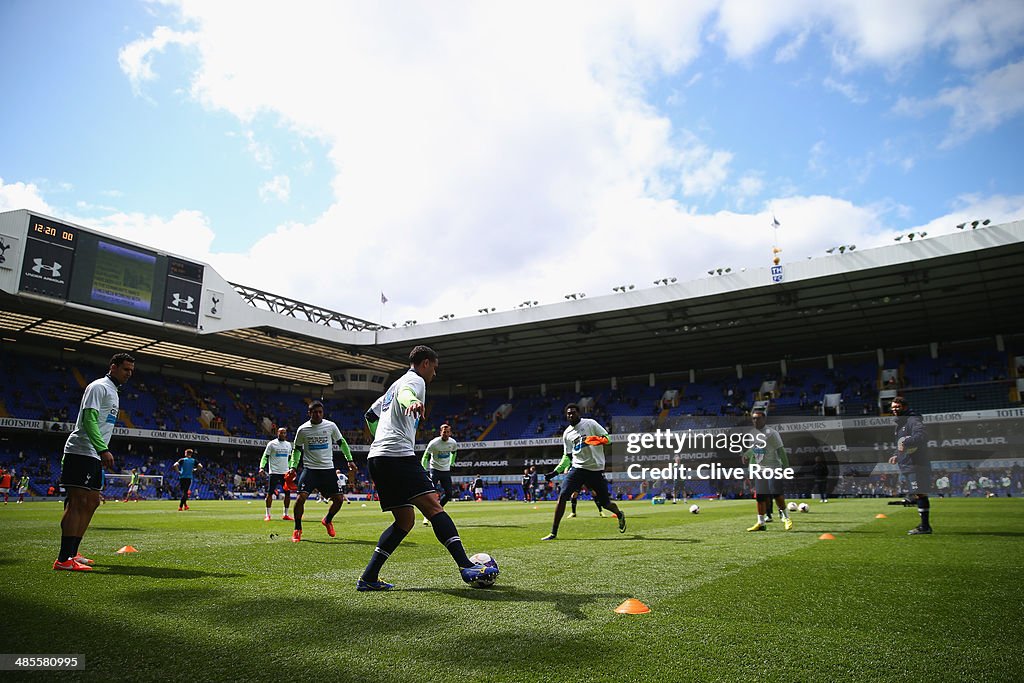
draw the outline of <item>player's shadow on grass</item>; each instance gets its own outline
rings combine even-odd
[[[594,541],[614,541],[618,542],[629,541],[662,542],[683,543],[702,543],[701,539],[672,537],[650,537],[639,534],[631,534],[627,533],[622,535],[609,537],[578,539],[563,539],[566,540]]]
[[[991,536],[1002,537],[1019,537],[1024,536],[1024,532],[1002,531],[939,531],[943,535]]]
[[[601,601],[613,602],[625,599],[621,593],[592,593],[586,594],[545,591],[530,589],[522,589],[500,583],[489,588],[477,589],[466,587],[459,589],[445,589],[421,587],[405,589],[396,589],[395,592],[443,593],[454,597],[482,603],[521,602],[533,604],[542,603],[552,603],[556,610],[568,618],[580,620],[586,619],[583,609],[584,606]]]
[[[472,524],[460,523],[459,528],[525,528],[525,525],[505,524]]]
[[[376,546],[378,541],[366,539],[346,539],[336,538],[334,539],[322,539],[318,540],[310,539],[303,539],[300,543],[307,544],[305,543],[328,545],[348,544],[349,545]],[[415,546],[417,543],[410,541],[402,541],[402,547]]]
[[[114,527],[96,526],[92,526],[88,528],[92,531],[105,531],[132,532],[143,531],[143,529],[134,527]]]
[[[141,576],[158,579],[171,579],[175,580],[209,578],[239,578],[246,575],[237,573],[221,573],[184,569],[130,565],[120,565],[116,566],[104,566],[95,568],[96,573],[130,576]]]

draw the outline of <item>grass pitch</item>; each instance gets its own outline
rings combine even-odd
[[[692,516],[685,505],[625,504],[629,526],[621,536],[613,519],[599,519],[591,502],[580,502],[578,518],[564,519],[556,542],[539,541],[549,530],[554,503],[453,503],[449,507],[470,554],[483,550],[497,557],[502,573],[493,589],[466,587],[429,527],[417,525],[381,574],[397,587],[390,593],[357,593],[355,583],[389,517],[371,505],[346,505],[335,519],[338,536],[330,540],[319,522],[327,506],[308,502],[303,543],[290,543],[291,522],[280,521],[281,503],[274,503],[275,521],[264,523],[262,502],[194,502],[190,512],[177,513],[175,501],[106,504],[98,510],[81,551],[98,562],[93,573],[52,571],[59,540],[60,503],[12,504],[0,509],[0,611],[4,624],[1,651],[22,654],[81,654],[86,659],[86,672],[30,674],[39,680],[269,680],[322,678],[333,681],[536,681],[817,680],[1024,680],[1024,588],[1024,502],[1020,499],[958,499],[933,502],[934,536],[907,537],[904,532],[917,523],[916,511],[886,506],[883,500],[838,500],[792,515],[797,527],[786,533],[778,520],[764,533],[746,533],[755,516],[751,501],[701,502],[702,513]],[[652,608],[646,615],[618,615],[612,610],[627,598],[637,598]],[[129,543],[141,552],[119,556],[113,551]]]

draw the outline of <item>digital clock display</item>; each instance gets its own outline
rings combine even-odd
[[[77,231],[75,228],[58,223],[32,216],[28,236],[37,239],[51,243],[71,247],[73,247],[77,238]]]
[[[20,287],[21,291],[34,293],[65,300],[69,290],[78,235],[78,229],[51,220],[34,216],[30,216]]]

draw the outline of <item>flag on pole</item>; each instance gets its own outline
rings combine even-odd
[[[387,303],[388,301],[387,297],[385,296],[383,292],[381,292],[381,303],[382,305]]]
[[[777,219],[773,213],[773,219],[772,224],[773,228],[777,228],[781,226]]]

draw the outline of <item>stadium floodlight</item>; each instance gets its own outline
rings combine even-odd
[[[450,320],[455,318],[454,314],[448,313],[450,314],[446,314],[439,316],[440,321],[441,320]]]
[[[576,300],[580,299],[585,298],[586,294],[582,292],[573,292],[575,293],[566,294],[563,298],[567,300]]]
[[[666,277],[654,281],[653,284],[658,285],[668,285],[677,282],[677,278],[673,277]]]
[[[636,287],[632,284],[628,285],[620,285],[613,288],[613,292],[618,292],[623,293],[632,290]]]
[[[410,326],[417,324],[417,320],[407,320],[402,324],[407,327]]]
[[[519,308],[527,308],[532,307],[538,305],[538,301],[533,301],[527,300],[516,306]]]
[[[486,307],[478,309],[478,313],[486,314],[497,311],[496,310],[493,306],[489,308]]]

